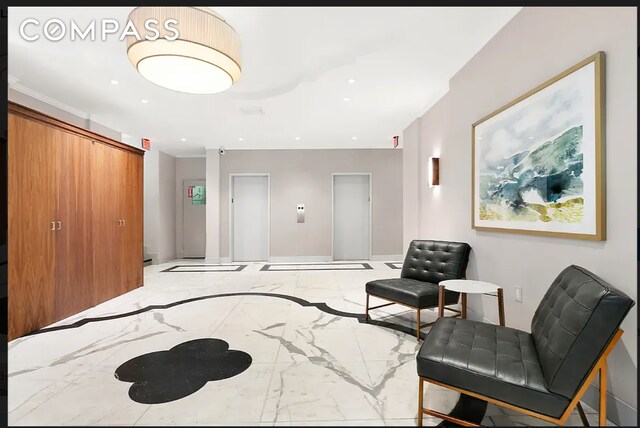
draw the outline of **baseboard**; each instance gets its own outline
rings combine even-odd
[[[332,260],[331,256],[279,256],[277,257],[270,257],[269,263],[324,263],[331,262]]]
[[[372,255],[371,257],[371,261],[375,261],[394,262],[401,262],[404,258],[404,256],[400,254],[401,255]]]
[[[154,264],[159,264],[159,262],[157,254],[153,253],[145,253],[144,259],[152,259],[151,264],[156,265]]]
[[[226,264],[231,263],[231,258],[229,257],[222,257],[218,259],[221,264]]]
[[[607,409],[606,407],[607,419],[609,420],[618,426],[637,426],[637,409],[619,399],[609,392],[607,392]],[[595,385],[591,384],[583,396],[581,401],[588,405],[594,409],[597,410],[599,406],[599,388]]]
[[[221,262],[221,258],[219,257],[205,257],[203,261],[208,264],[220,264]]]

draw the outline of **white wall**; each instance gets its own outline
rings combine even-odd
[[[220,261],[220,157],[218,149],[211,149],[206,151],[206,185],[205,189],[206,195],[206,260],[214,263]]]
[[[421,157],[419,144],[420,120],[416,119],[403,131],[402,170],[403,176],[402,180],[403,202],[403,248],[408,248],[410,242],[414,239],[418,238],[420,230],[420,190],[423,184],[419,179],[419,174],[420,170],[419,165]]]
[[[147,255],[151,257],[154,263],[161,263],[176,259],[176,159],[166,153],[153,149],[146,152],[144,166],[144,244]]]
[[[175,186],[176,174],[176,158],[163,152],[159,152],[159,171],[158,228],[156,232],[158,262],[162,263],[176,258],[176,190]]]
[[[342,149],[338,150],[233,150],[220,157],[220,253],[223,258],[229,257],[229,173],[270,173],[271,207],[270,239],[271,243],[270,254],[272,261],[305,260],[331,260],[332,220],[332,173],[372,173],[372,256],[377,259],[397,259],[405,250],[402,243],[402,149]],[[297,223],[296,208],[297,203],[305,203],[305,223]]]
[[[183,182],[186,180],[206,180],[206,158],[202,157],[200,158],[176,158],[175,173],[175,191],[176,239],[176,258],[183,258]]]
[[[469,242],[473,249],[467,276],[497,283],[505,287],[506,325],[529,331],[533,313],[547,288],[562,269],[571,264],[582,265],[637,299],[636,233],[637,177],[637,21],[635,8],[524,8],[450,81],[450,91],[419,120],[419,131],[413,125],[405,131],[404,149],[419,153],[419,171],[405,176],[404,186],[411,190],[414,180],[418,180],[420,191],[419,220],[419,237],[464,241]],[[596,242],[492,232],[480,232],[471,230],[471,124],[585,58],[601,50],[606,53],[606,133],[607,241]],[[637,304],[621,327],[627,332],[609,358],[609,417],[615,422],[634,426],[637,420]],[[470,299],[471,316],[496,322],[497,312],[495,300],[489,297]],[[425,181],[427,158],[440,153],[440,188],[428,188]],[[514,286],[522,286],[524,303],[517,303],[514,299]],[[595,397],[591,388],[585,400],[594,405]]]
[[[159,152],[156,150],[152,150],[145,153],[144,160],[144,180],[143,203],[143,221],[144,229],[143,238],[145,257],[151,257],[153,263],[157,263],[157,252],[158,208],[159,186],[159,174],[158,170],[159,166]]]

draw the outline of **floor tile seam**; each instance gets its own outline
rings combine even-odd
[[[151,406],[152,405],[148,405],[144,412],[142,412],[142,413],[132,425],[133,426],[138,426],[138,424],[145,414],[150,410]]]
[[[267,389],[262,407],[259,418],[259,422],[270,422],[275,425],[275,421],[263,421],[263,418],[266,406],[267,401],[269,400],[271,388],[277,365],[280,364],[291,364],[289,363],[278,363],[277,361],[280,350],[283,346],[281,342],[280,343],[278,351],[276,355],[276,362],[273,363],[273,367],[271,373],[268,384]],[[277,410],[276,412],[276,420],[277,418]]]
[[[61,393],[75,383],[75,380],[69,383],[62,388],[56,392],[39,404],[29,411],[24,415],[12,423],[12,425],[16,425],[30,414],[39,408],[59,394]],[[77,380],[85,375],[80,375],[76,380]],[[91,372],[95,367],[87,372],[87,373]],[[50,384],[47,387],[52,385],[55,381]],[[25,402],[23,405],[27,403]]]
[[[12,413],[18,410],[23,406],[30,400],[40,393],[45,389],[49,387],[57,381],[55,380],[52,381],[46,380],[50,383],[48,383],[44,386],[36,391],[36,392],[32,394],[25,400],[15,408],[12,410],[8,412],[8,414]],[[7,399],[9,398],[7,395]],[[25,413],[25,415],[23,417],[27,415]]]

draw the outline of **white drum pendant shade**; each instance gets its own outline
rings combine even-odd
[[[236,31],[218,15],[208,8],[188,7],[137,7],[130,13],[129,18],[141,36],[141,41],[133,36],[127,36],[127,53],[129,60],[141,75],[157,85],[177,91],[196,94],[212,94],[227,90],[239,79],[241,73],[240,44]],[[155,27],[160,33],[160,37],[155,40],[146,40],[144,36],[150,33],[145,28],[145,22],[150,19],[159,21]],[[165,40],[164,35],[173,36],[172,32],[165,30],[164,23],[169,19],[175,19],[177,24],[170,25],[180,33],[176,40]]]

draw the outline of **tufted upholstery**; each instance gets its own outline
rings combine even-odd
[[[559,395],[549,392],[545,385],[534,343],[531,334],[514,329],[475,321],[450,318],[440,318],[428,334],[417,356],[417,371],[420,376],[471,391],[555,417],[560,416],[571,400]]]
[[[630,298],[587,270],[577,266],[570,266],[560,273],[545,295],[534,315],[531,334],[514,329],[474,321],[440,318],[428,334],[417,356],[417,368],[419,376],[473,392],[559,419],[579,388],[595,365],[634,303]]]
[[[379,297],[385,298],[417,308],[429,308],[438,306],[439,282],[448,279],[464,278],[470,251],[470,246],[465,243],[427,240],[413,240],[407,252],[401,273],[401,278],[383,279],[371,281],[366,284],[366,292]],[[445,305],[458,303],[459,293],[445,290]]]
[[[407,278],[434,284],[438,284],[444,280],[464,278],[465,274],[471,247],[467,243],[426,240],[413,240],[410,244],[403,265],[401,273],[401,278]]]
[[[616,289],[597,276],[583,268],[572,265],[559,274],[543,298],[534,315],[531,326],[532,333],[547,387],[555,393],[569,398],[574,395],[606,346],[617,330],[634,303],[627,295]]]

